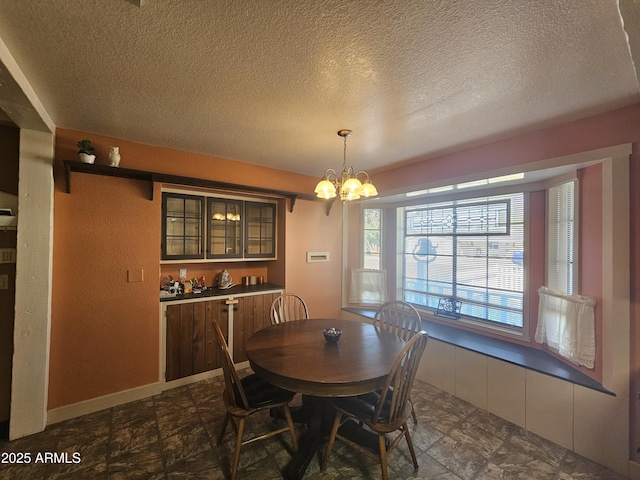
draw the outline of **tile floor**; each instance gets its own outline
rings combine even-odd
[[[10,442],[0,439],[0,461],[15,461],[17,452],[31,454],[31,464],[0,464],[0,479],[128,479],[229,479],[234,436],[229,429],[222,445],[218,446],[216,440],[224,415],[221,393],[223,388],[222,377],[216,378],[167,391],[157,396],[116,407],[50,426],[44,432]],[[412,395],[419,417],[419,424],[409,423],[420,467],[415,471],[404,441],[389,457],[389,475],[391,479],[420,478],[457,480],[522,479],[621,479],[624,478],[555,444],[541,438],[425,383],[416,381]],[[290,439],[284,435],[243,447],[238,479],[277,479],[290,456]],[[309,466],[304,479],[380,479],[380,467],[371,460],[337,441],[326,472],[319,472],[319,455]],[[272,421],[267,413],[261,418],[252,417],[250,425],[268,429]]]

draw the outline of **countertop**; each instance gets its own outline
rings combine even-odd
[[[173,297],[161,297],[159,302],[173,302],[183,300],[190,300],[204,298],[226,297],[233,296],[239,296],[264,293],[276,290],[285,290],[282,286],[270,283],[265,283],[261,285],[251,285],[247,286],[243,285],[236,285],[227,289],[219,289],[215,287],[210,287],[202,293],[192,293],[181,295],[177,295]]]

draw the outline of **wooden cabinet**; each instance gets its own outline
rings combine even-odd
[[[221,368],[221,360],[218,355],[216,339],[210,322],[214,320],[218,322],[227,340],[231,339],[231,347],[234,363],[246,361],[245,346],[246,340],[255,332],[270,325],[269,310],[274,298],[282,292],[278,292],[250,295],[232,298],[227,297],[166,305],[166,381],[170,381],[204,372]]]
[[[212,197],[201,195],[192,195],[169,192],[163,192],[162,260],[207,259],[213,261],[223,261],[233,259],[276,259],[276,227],[277,203],[249,201],[233,198]]]

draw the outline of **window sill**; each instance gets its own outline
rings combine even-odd
[[[430,338],[516,365],[603,393],[614,396],[614,393],[603,387],[600,383],[581,372],[540,350],[499,339],[460,329],[423,319],[423,329],[428,332]],[[374,316],[375,310],[363,308],[344,308],[345,311],[365,317],[371,320]]]

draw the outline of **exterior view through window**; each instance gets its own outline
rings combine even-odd
[[[460,314],[470,319],[521,331],[523,326],[524,288],[523,254],[524,250],[524,193],[511,194],[402,207],[397,218],[403,222],[402,234],[403,238],[402,287],[403,299],[417,306],[436,310],[441,299],[452,298],[460,302]]]
[[[379,270],[381,267],[381,256],[382,246],[381,242],[382,234],[382,213],[381,209],[372,209],[364,208],[364,243],[363,247],[364,257],[363,268]]]

